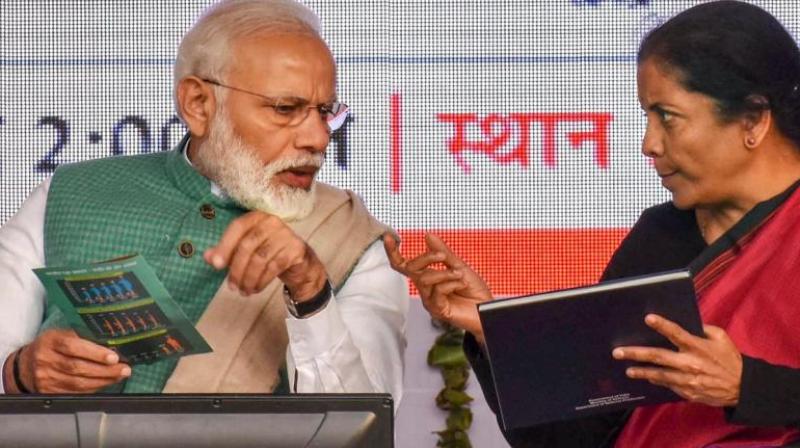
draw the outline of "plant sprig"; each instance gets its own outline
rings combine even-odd
[[[473,414],[468,404],[474,399],[465,392],[470,368],[462,347],[464,332],[446,323],[434,321],[433,325],[442,331],[429,351],[427,361],[429,365],[440,369],[444,383],[444,387],[436,397],[436,404],[438,408],[448,411],[446,422],[446,429],[436,432],[439,437],[436,447],[445,448],[472,448],[468,433],[472,422]]]

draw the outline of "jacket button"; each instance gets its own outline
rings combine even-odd
[[[203,218],[210,220],[215,218],[216,214],[216,212],[214,208],[211,204],[202,204],[200,207],[200,213]]]
[[[178,248],[178,252],[181,257],[185,258],[189,258],[193,256],[195,251],[194,247],[191,241],[185,240],[179,244]]]

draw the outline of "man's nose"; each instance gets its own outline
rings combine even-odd
[[[297,129],[296,144],[299,149],[305,149],[309,151],[324,152],[328,145],[330,138],[330,130],[325,117],[318,109],[312,107],[303,121],[298,125]]]

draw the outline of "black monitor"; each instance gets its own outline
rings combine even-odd
[[[58,395],[0,396],[0,446],[5,447],[90,448],[155,447],[223,447],[227,448],[258,447],[292,448],[297,447],[362,447],[377,448],[394,446],[393,398],[387,394],[302,394],[285,396],[225,394],[211,395],[193,395],[97,395],[75,396]]]

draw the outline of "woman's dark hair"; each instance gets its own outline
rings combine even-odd
[[[637,57],[638,64],[650,59],[676,72],[682,85],[688,90],[704,94],[716,100],[722,120],[731,120],[747,114],[769,109],[779,130],[800,148],[800,51],[794,39],[774,17],[759,7],[741,2],[726,0],[698,5],[680,13],[649,33],[642,42]]]

